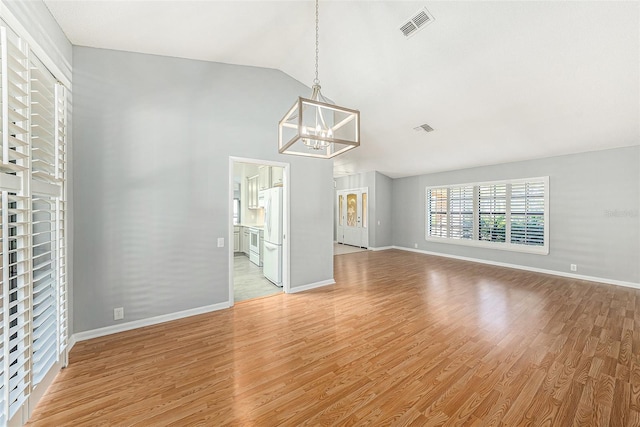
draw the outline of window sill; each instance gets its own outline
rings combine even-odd
[[[474,247],[507,251],[543,255],[549,255],[549,250],[548,245],[542,246],[531,246],[506,243],[471,240],[453,239],[449,238],[431,237],[426,237],[426,242],[431,242]]]

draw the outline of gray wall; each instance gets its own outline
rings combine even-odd
[[[113,307],[125,308],[125,321],[137,320],[228,301],[228,248],[216,248],[216,238],[229,236],[229,156],[289,162],[291,178],[291,288],[333,279],[332,235],[332,162],[277,154],[277,122],[299,95],[308,95],[309,89],[280,71],[74,46],[74,80],[75,242],[75,333],[113,325]]]
[[[572,263],[578,266],[577,274],[636,283],[640,283],[640,146],[616,149],[440,173],[393,180],[392,193],[393,241],[396,246],[413,248],[416,242],[419,249],[453,255],[507,263],[568,273]],[[542,176],[550,176],[550,255],[536,255],[429,242],[425,241],[425,187],[430,186]]]
[[[391,201],[392,179],[376,171],[372,171],[336,178],[335,191],[367,187],[368,189],[369,224],[368,235],[370,248],[374,248],[388,246],[392,245],[391,232]],[[337,230],[335,218],[337,218],[337,201],[334,195],[334,240],[337,239]]]
[[[385,175],[375,172],[375,210],[376,214],[375,231],[375,247],[386,247],[393,245],[392,232],[392,192],[393,180]]]

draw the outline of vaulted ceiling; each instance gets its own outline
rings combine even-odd
[[[640,144],[640,2],[549,1],[418,1],[320,1],[320,77],[324,94],[341,105],[361,110],[362,147],[335,159],[335,176],[373,170],[396,177]],[[314,77],[314,3],[310,1],[200,1],[174,0],[154,1],[78,1],[44,0],[72,44],[278,69],[310,86]],[[402,36],[399,26],[422,7],[426,7],[436,20],[409,38]],[[435,129],[431,133],[417,132],[413,128],[426,123]]]

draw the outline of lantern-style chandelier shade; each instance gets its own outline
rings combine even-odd
[[[331,158],[359,146],[359,111],[338,106],[317,100],[300,97],[279,123],[279,153],[322,158]]]
[[[335,105],[322,95],[318,77],[318,0],[316,0],[316,75],[310,98],[299,98],[280,121],[278,129],[279,145],[279,153],[321,158],[331,158],[357,147],[360,145],[360,115],[359,111]]]

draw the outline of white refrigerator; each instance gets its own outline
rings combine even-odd
[[[283,192],[281,187],[276,187],[261,191],[264,198],[264,239],[263,270],[264,277],[269,280],[277,286],[282,287],[282,245],[283,223],[282,215],[283,205],[282,196]]]

